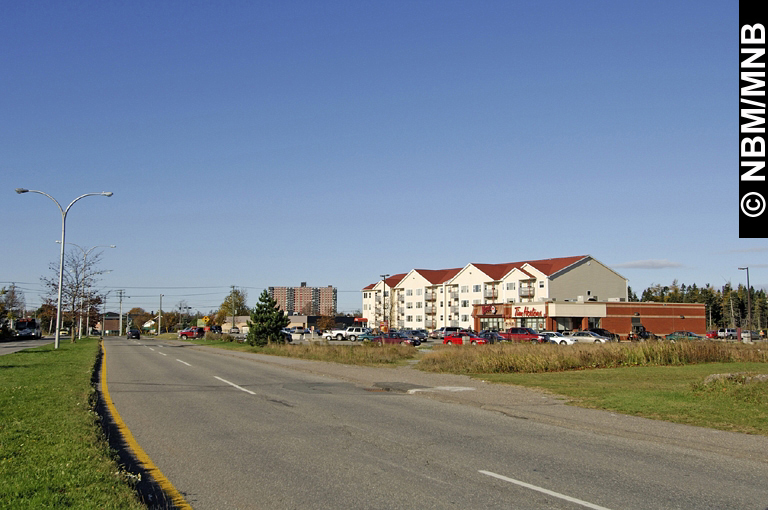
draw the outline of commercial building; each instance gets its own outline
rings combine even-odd
[[[307,287],[306,282],[302,282],[299,287],[268,287],[268,294],[277,302],[279,307],[285,312],[290,315],[296,314],[307,315],[320,315],[335,316],[337,305],[337,289],[331,286],[323,287]]]
[[[699,332],[705,327],[703,305],[678,310],[668,306],[651,314],[648,303],[631,303],[638,308],[622,309],[619,304],[628,304],[628,280],[588,254],[577,256],[496,264],[469,263],[465,267],[438,270],[416,269],[391,276],[363,288],[363,316],[373,328],[385,324],[390,327],[429,330],[450,326],[476,329],[506,329],[513,326],[525,326],[540,330],[550,329],[567,330],[601,327],[625,334],[631,330],[632,317],[644,317],[644,328],[657,333],[672,332],[666,328],[679,325],[674,316],[697,317],[697,322],[681,322],[678,328]]]

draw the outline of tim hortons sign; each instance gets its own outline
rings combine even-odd
[[[514,317],[544,317],[544,311],[533,308],[531,308],[527,307],[515,307],[514,312]]]
[[[483,306],[482,309],[482,314],[485,315],[497,315],[497,309],[494,305],[491,305],[487,306]]]

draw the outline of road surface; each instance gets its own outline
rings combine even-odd
[[[486,384],[466,377],[425,374],[411,368],[375,369],[217,351],[177,341],[105,339],[108,389],[116,409],[142,449],[195,509],[326,509],[345,508],[388,509],[712,509],[768,509],[768,439],[657,422],[567,406],[559,399],[530,390]]]

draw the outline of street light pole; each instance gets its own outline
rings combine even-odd
[[[383,287],[382,289],[383,301],[382,310],[383,322],[387,322],[387,330],[389,330],[389,325],[386,314],[386,278],[390,276],[389,274],[383,274],[381,275]]]
[[[61,213],[62,219],[59,274],[58,283],[57,310],[56,328],[55,335],[54,348],[58,350],[60,343],[61,311],[62,285],[63,279],[63,269],[65,245],[65,239],[66,217],[72,205],[81,199],[90,196],[103,196],[110,197],[114,194],[112,192],[86,193],[74,199],[64,210],[56,199],[47,193],[37,190],[31,190],[23,188],[17,188],[15,191],[19,194],[30,192],[41,194],[51,199],[57,206]]]
[[[746,270],[747,288],[747,296],[748,318],[748,339],[751,343],[752,337],[751,339],[752,323],[752,317],[751,310],[752,312],[751,301],[751,296],[749,278],[749,267],[740,267],[739,270]],[[743,333],[742,338],[743,340]]]

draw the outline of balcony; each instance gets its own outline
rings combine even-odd
[[[459,308],[458,306],[451,306],[450,309],[450,313],[453,314],[458,314]]]
[[[405,299],[404,300],[405,296],[402,294],[398,294],[397,299],[398,302],[400,303],[404,303]]]
[[[530,298],[534,297],[535,293],[535,287],[521,287],[519,290],[519,296],[522,298]]]
[[[425,313],[428,315],[435,315],[436,313],[436,307],[433,305],[429,305],[425,307]]]
[[[437,298],[437,294],[434,292],[426,292],[425,295],[425,301],[435,301]]]
[[[495,287],[491,289],[485,289],[484,294],[484,298],[487,299],[497,299],[498,297],[498,291]]]
[[[459,293],[455,291],[453,292],[448,293],[449,299],[458,300],[459,296]]]
[[[433,319],[427,319],[426,318],[424,327],[428,329],[432,329],[436,328],[436,321]]]

